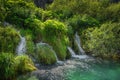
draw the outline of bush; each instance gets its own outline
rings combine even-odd
[[[37,41],[38,39],[38,42],[41,38],[41,35],[43,27],[43,24],[40,20],[36,19],[27,18],[25,21],[25,26],[26,26],[28,30],[30,30],[33,36],[32,35],[33,40]]]
[[[0,77],[1,75],[0,80],[13,80],[14,79],[16,74],[15,71],[14,58],[14,56],[10,53],[0,53]]]
[[[97,26],[99,25],[99,21],[98,21],[94,18],[90,16],[85,14],[86,15],[79,16],[81,15],[75,15],[71,18],[68,20],[69,25],[73,27],[72,28],[74,32],[75,34],[75,32],[81,30],[79,29],[84,29],[88,27],[92,27]]]
[[[15,61],[16,69],[18,75],[22,74],[36,70],[36,67],[35,67],[33,62],[32,61],[28,56],[24,55],[20,56],[15,57]]]
[[[34,53],[35,55],[35,45],[30,35],[27,35],[26,38],[26,43],[27,41],[26,46],[27,52],[26,53],[31,56],[33,56]]]
[[[120,13],[119,15],[120,5],[119,7],[120,3],[119,2],[117,3],[113,3],[109,2],[112,0],[88,0],[90,1],[86,0],[55,0],[52,5],[50,5],[49,9],[55,13],[56,14],[56,18],[60,20],[62,20],[70,18],[74,15],[82,15],[86,14],[90,16],[95,18],[103,23],[105,21],[111,21],[109,20],[118,21],[119,19],[119,17]]]
[[[58,38],[58,36],[61,37],[63,36],[61,35],[65,35],[67,32],[67,26],[64,26],[66,25],[61,22],[54,20],[48,20],[44,22],[44,30],[43,35],[46,37],[51,37],[52,34],[52,38],[53,37],[57,36]]]
[[[22,27],[26,27],[24,25],[24,20],[28,18],[35,18],[35,7],[33,2],[31,2],[20,0],[14,1],[16,0],[8,0],[5,6],[7,9],[9,13],[6,18],[6,21],[10,23],[15,24]]]
[[[64,60],[66,58],[66,54],[67,48],[66,48],[69,41],[68,42],[67,32],[68,30],[66,25],[58,21],[52,20],[46,20],[48,21],[44,22],[44,28],[42,34],[42,38],[44,42],[48,43],[53,46],[53,48],[55,51],[57,55],[60,60]],[[61,46],[58,45],[59,43],[60,45]]]
[[[68,38],[66,37],[62,38],[64,39],[54,38],[53,42],[52,40],[51,42],[51,46],[52,44],[53,48],[55,51],[57,55],[60,60],[65,60],[67,56],[67,52]]]
[[[93,53],[94,55],[99,56],[111,56],[115,55],[119,53],[120,49],[119,46],[120,48],[120,34],[119,36],[120,30],[120,23],[112,23],[111,22],[103,24],[100,28],[89,28],[84,32],[82,37],[84,38],[84,44],[85,42],[84,47],[86,50],[87,51],[89,51]]]
[[[116,3],[118,4],[112,4],[108,7],[106,9],[104,13],[105,16],[103,17],[107,20],[110,20],[114,22],[119,21],[120,19],[119,20],[120,16],[120,12],[119,14],[120,10],[120,3]]]
[[[42,64],[48,64],[46,65],[50,64],[54,64],[56,62],[56,58],[55,54],[56,54],[52,48],[52,47],[45,43],[38,43],[36,46],[36,52],[35,57],[37,61],[38,62]]]
[[[20,40],[19,35],[19,34],[14,28],[10,27],[6,27],[4,28],[0,27],[0,52],[6,52],[15,53],[16,48]]]

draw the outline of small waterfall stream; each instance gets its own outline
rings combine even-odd
[[[20,41],[18,46],[16,50],[16,53],[19,55],[21,55],[25,53],[26,51],[26,40],[24,36],[23,38],[20,34]]]
[[[78,47],[80,54],[81,55],[76,55],[74,51],[71,47],[68,47],[68,49],[72,57],[75,58],[84,59],[89,57],[86,55],[84,50],[82,49],[80,39],[79,35],[78,35],[76,31],[75,37],[75,41]]]
[[[74,58],[83,59],[88,58],[88,56],[86,55],[76,55],[74,51],[71,47],[68,47],[69,52],[70,52],[72,57]]]
[[[82,49],[81,44],[80,37],[76,31],[75,37],[75,41],[79,49],[79,53],[82,55],[85,55],[85,51]]]

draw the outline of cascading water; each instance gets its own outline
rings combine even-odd
[[[84,59],[89,57],[85,54],[85,52],[82,48],[80,42],[80,38],[78,34],[77,33],[76,31],[75,37],[75,41],[78,47],[79,51],[81,54],[80,55],[76,55],[74,51],[71,47],[68,47],[69,52],[70,52],[72,57],[75,58]]]
[[[68,47],[69,52],[70,52],[72,57],[74,57],[76,55],[74,51],[73,51],[71,47]]]
[[[85,55],[85,51],[83,50],[81,46],[80,37],[77,33],[76,31],[75,37],[75,41],[79,49],[79,51],[81,55]]]
[[[72,48],[70,47],[68,47],[69,52],[70,52],[72,57],[74,58],[83,59],[84,59],[89,57],[86,55],[76,55]]]
[[[16,50],[16,53],[19,55],[21,55],[25,53],[26,51],[26,40],[24,36],[23,38],[20,34],[20,42]]]

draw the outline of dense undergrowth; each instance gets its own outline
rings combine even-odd
[[[15,51],[20,39],[19,35],[25,36],[27,43],[26,47],[27,51],[26,54],[33,57],[37,58],[38,62],[42,63],[43,64],[53,64],[57,61],[52,51],[49,51],[50,49],[46,47],[42,49],[43,48],[36,48],[36,44],[40,42],[44,42],[52,46],[56,53],[59,60],[65,60],[66,58],[70,58],[70,55],[67,50],[67,47],[70,46],[75,49],[74,42],[74,36],[77,31],[81,37],[82,46],[85,50],[87,52],[91,55],[107,58],[112,58],[116,59],[120,58],[119,56],[120,52],[120,2],[112,2],[112,0],[99,0],[101,1],[93,0],[54,0],[53,4],[47,5],[46,4],[46,9],[44,10],[40,8],[36,7],[33,0],[0,0],[0,65],[0,71],[2,68],[4,73],[0,72],[0,75],[4,76],[2,80],[14,78],[16,73],[15,74],[11,67],[13,62],[10,56],[15,56],[16,51]],[[18,56],[18,58],[14,58],[18,61],[17,66],[20,68],[16,70],[20,73],[24,73],[24,68],[20,65],[27,61],[33,64],[28,58],[29,57],[22,57],[25,59],[20,59],[23,58]],[[6,60],[6,58],[10,59],[10,66],[6,63],[5,68],[1,65],[2,60]],[[9,68],[7,72],[5,72],[8,66]],[[8,75],[9,72],[13,74]],[[4,54],[8,52],[8,55]],[[12,70],[13,72],[10,71]]]

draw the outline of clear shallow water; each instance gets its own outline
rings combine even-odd
[[[85,66],[80,67],[82,66],[78,64],[75,66],[77,67],[66,71],[66,80],[120,80],[120,64],[119,64],[115,62],[111,62],[105,61],[107,62],[99,62],[101,63],[96,62],[96,63],[91,62],[85,63],[85,61],[83,65]],[[78,62],[79,64],[79,61]]]

